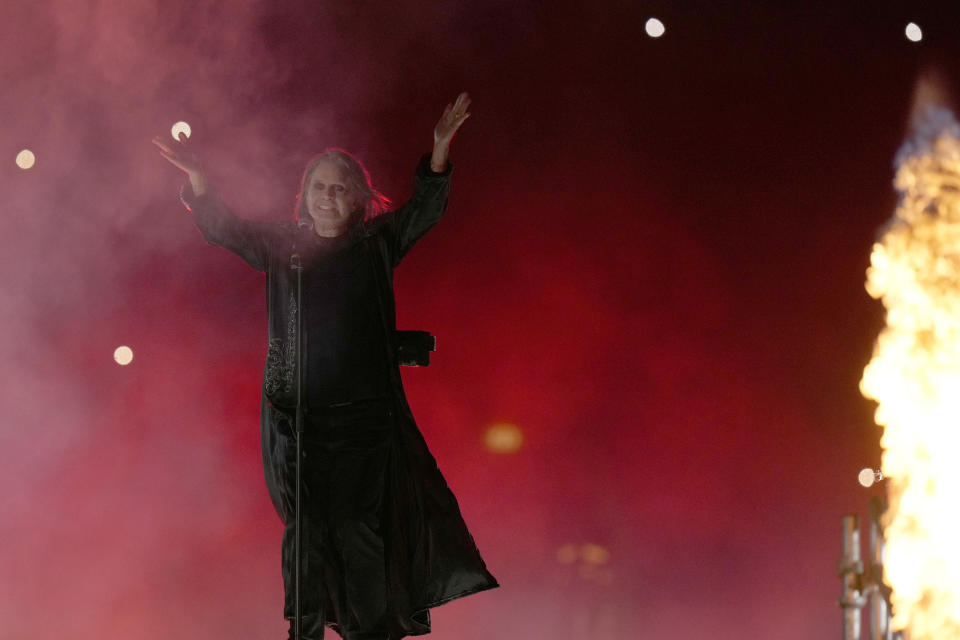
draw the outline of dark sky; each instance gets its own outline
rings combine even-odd
[[[322,147],[343,146],[364,160],[381,190],[402,203],[443,106],[464,89],[473,97],[472,115],[453,144],[454,184],[448,216],[407,258],[397,273],[399,325],[435,332],[440,346],[429,368],[403,371],[410,403],[501,589],[447,605],[433,614],[436,638],[783,638],[839,637],[840,517],[866,513],[871,491],[855,482],[860,468],[879,465],[879,433],[857,384],[883,322],[882,307],[863,292],[864,272],[877,231],[893,213],[892,158],[902,139],[916,73],[933,60],[959,81],[956,3],[815,3],[438,1],[358,2],[176,2],[84,0],[5,1],[0,9],[0,193],[0,261],[7,276],[0,287],[0,402],[0,638],[277,638],[283,631],[279,552],[281,527],[264,489],[258,449],[258,403],[266,330],[261,276],[225,251],[207,246],[176,199],[182,176],[156,154],[149,140],[184,118],[216,186],[239,216],[288,220],[302,165]],[[512,421],[525,432],[524,447],[514,456],[488,454],[480,441],[487,425]],[[598,568],[563,553],[597,544],[610,555]],[[110,355],[120,343],[134,348],[134,364],[118,368]],[[23,147],[35,151],[38,164],[25,172],[12,162]],[[663,38],[647,38],[642,25],[652,15],[667,25]],[[903,37],[910,20],[925,30],[921,44]]]

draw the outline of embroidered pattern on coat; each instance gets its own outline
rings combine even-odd
[[[292,393],[295,373],[297,312],[297,305],[295,296],[291,293],[288,311],[287,336],[285,341],[280,338],[270,339],[268,343],[267,362],[264,380],[264,388],[267,395],[272,397],[282,387],[284,393]]]

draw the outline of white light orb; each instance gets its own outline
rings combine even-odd
[[[36,159],[34,153],[28,149],[24,149],[19,152],[16,157],[16,163],[19,168],[26,170],[33,167]]]
[[[922,40],[922,30],[916,23],[910,22],[905,29],[905,34],[908,39],[913,42],[918,42]]]
[[[125,366],[131,363],[133,359],[133,350],[127,346],[118,346],[114,352],[114,359],[120,366]]]
[[[172,126],[171,130],[171,134],[174,139],[175,140],[179,141],[179,136],[182,132],[188,139],[191,135],[191,127],[187,122],[183,121],[179,121]]]
[[[858,475],[858,482],[864,487],[869,487],[882,478],[881,474],[873,469],[869,468],[863,468]]]
[[[645,24],[646,33],[651,37],[658,38],[665,33],[665,25],[659,19],[650,17]]]

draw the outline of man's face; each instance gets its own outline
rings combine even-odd
[[[316,234],[326,237],[336,237],[345,232],[349,226],[355,208],[353,195],[346,186],[340,167],[332,162],[324,160],[317,164],[309,177],[305,190],[305,195],[308,213],[313,221]]]

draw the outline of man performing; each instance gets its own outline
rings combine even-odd
[[[460,597],[498,586],[484,565],[452,494],[416,426],[402,388],[399,366],[403,345],[395,327],[393,270],[416,241],[438,222],[447,204],[451,169],[448,163],[449,144],[469,113],[470,98],[464,93],[445,109],[434,131],[433,151],[417,166],[413,196],[405,205],[388,212],[390,201],[373,188],[365,168],[347,152],[330,148],[308,163],[296,202],[297,223],[252,222],[235,217],[208,184],[202,165],[181,136],[179,145],[153,140],[163,157],[187,174],[190,184],[182,189],[182,198],[207,242],[234,252],[267,277],[268,345],[261,400],[261,441],[264,470],[270,497],[285,526],[282,555],[286,618],[291,619],[291,639],[295,629],[295,518],[298,385],[302,420],[300,620],[303,639],[322,639],[325,623],[347,640],[391,640],[430,633],[429,609]]]

